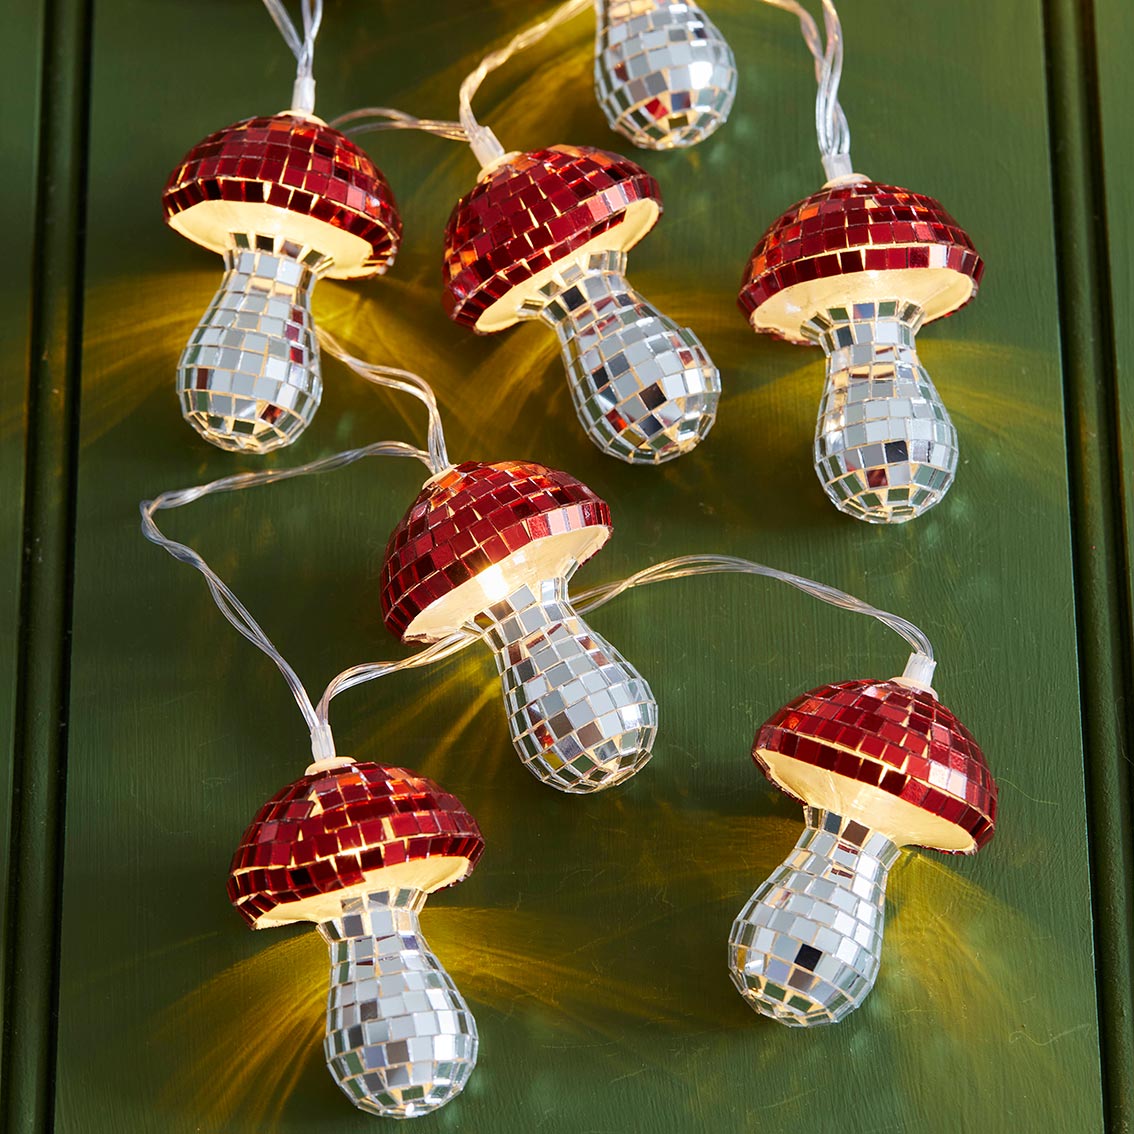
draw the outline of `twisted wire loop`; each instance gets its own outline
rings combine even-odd
[[[444,435],[443,425],[435,393],[427,381],[411,371],[370,363],[351,354],[332,334],[320,328],[318,334],[321,346],[357,374],[373,384],[393,389],[411,395],[426,406],[429,417],[427,434],[428,464],[433,475],[450,467]]]
[[[302,37],[297,29],[282,0],[263,0],[268,12],[289,49],[296,58],[297,66],[295,82],[293,88],[291,110],[309,115],[313,112],[315,103],[315,81],[313,75],[314,50],[323,15],[323,0],[301,0]]]
[[[217,607],[238,632],[270,658],[280,671],[297,704],[311,734],[313,755],[316,761],[335,757],[334,742],[326,718],[320,720],[310,697],[294,669],[281,654],[257,621],[232,590],[195,549],[164,535],[155,521],[156,512],[185,506],[207,496],[236,491],[342,468],[370,456],[412,457],[431,467],[429,455],[406,443],[385,441],[334,454],[296,467],[230,475],[208,483],[184,489],[168,491],[139,504],[142,532],[146,539],[167,551],[173,558],[194,568],[202,574]]]
[[[550,16],[520,32],[501,48],[487,54],[473,71],[462,82],[459,93],[459,120],[474,154],[483,169],[505,156],[505,150],[492,130],[478,122],[472,108],[472,99],[489,73],[498,68],[519,52],[535,44],[557,27],[593,7],[593,0],[566,0]]]
[[[822,0],[826,40],[825,45],[813,16],[796,0],[763,0],[769,4],[797,16],[804,40],[815,61],[815,70],[818,87],[815,112],[816,131],[822,161],[828,181],[852,175],[853,167],[850,157],[850,130],[845,114],[838,99],[838,91],[842,73],[844,45],[840,20],[833,0]]]

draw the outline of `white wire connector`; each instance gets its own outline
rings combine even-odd
[[[854,175],[850,152],[850,130],[845,114],[838,100],[838,91],[842,72],[844,47],[840,20],[833,0],[822,0],[826,38],[825,46],[813,16],[795,0],[763,0],[767,3],[797,16],[805,42],[814,59],[818,87],[815,112],[816,129],[821,159],[828,182],[843,180]]]
[[[459,91],[459,119],[473,153],[483,170],[490,168],[508,155],[492,130],[478,122],[472,109],[472,99],[488,74],[502,65],[518,52],[536,43],[557,27],[583,12],[591,10],[594,0],[567,0],[548,17],[514,36],[505,46],[486,55],[475,70],[464,79]]]
[[[314,110],[316,85],[313,75],[313,63],[315,43],[321,24],[323,12],[323,0],[301,0],[301,10],[303,33],[302,38],[281,0],[263,0],[265,6],[289,49],[296,58],[297,67],[290,108],[291,112],[306,116],[312,115]]]

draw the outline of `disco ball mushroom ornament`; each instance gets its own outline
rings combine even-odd
[[[690,147],[704,140],[727,120],[736,95],[737,71],[734,54],[721,32],[696,4],[679,0],[596,0],[595,95],[612,129],[626,137],[637,147],[659,150]]]
[[[453,320],[485,334],[503,330],[524,319],[540,319],[554,329],[558,338],[576,412],[587,434],[601,451],[631,463],[658,464],[686,453],[703,439],[714,422],[720,391],[720,375],[696,335],[652,307],[626,280],[626,253],[655,225],[662,208],[658,185],[646,171],[624,157],[593,148],[559,145],[527,153],[506,154],[485,168],[476,186],[457,203],[446,228],[443,270],[446,310]]]
[[[401,221],[389,186],[369,157],[350,140],[314,116],[292,111],[273,116],[247,119],[211,135],[190,150],[172,172],[162,195],[165,220],[177,232],[224,257],[225,271],[221,285],[181,355],[176,385],[184,416],[204,438],[222,449],[264,453],[293,442],[311,421],[323,392],[317,335],[311,309],[312,289],[319,278],[354,279],[383,274],[394,260],[401,234]]]
[[[785,212],[759,240],[749,260],[738,299],[754,330],[794,342],[818,344],[827,357],[827,376],[815,434],[814,465],[825,492],[839,510],[872,524],[901,523],[920,515],[940,501],[953,482],[958,458],[957,433],[933,382],[918,358],[914,336],[924,324],[953,313],[976,296],[984,265],[967,234],[936,199],[853,174],[835,179]]]
[[[615,648],[585,623],[571,603],[567,584],[578,567],[603,546],[612,532],[608,505],[571,475],[528,462],[506,461],[492,464],[470,461],[446,469],[428,481],[389,540],[382,569],[381,605],[387,628],[403,641],[437,642],[460,630],[473,630],[492,648],[500,678],[513,743],[524,765],[543,782],[567,793],[591,793],[624,782],[649,760],[657,725],[657,704],[647,682]]]
[[[848,681],[811,690],[779,711],[759,730],[752,755],[771,783],[803,803],[806,829],[785,861],[753,895],[733,924],[729,941],[729,969],[734,984],[752,1008],[787,1025],[803,1027],[838,1022],[861,1004],[875,984],[881,953],[887,873],[905,846],[919,846],[957,854],[973,854],[993,837],[998,791],[982,752],[971,734],[930,688],[903,677],[885,681]]]
[[[302,921],[313,922],[330,948],[331,970],[324,1049],[331,1075],[356,1107],[374,1114],[402,1119],[424,1114],[447,1103],[463,1089],[477,1061],[478,1037],[475,1020],[455,984],[422,936],[418,915],[430,893],[463,880],[475,867],[485,844],[476,823],[459,801],[432,781],[402,768],[338,757],[316,763],[262,807],[246,831],[233,858],[228,885],[229,900],[254,930]]]

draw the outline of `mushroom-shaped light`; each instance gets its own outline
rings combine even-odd
[[[952,483],[957,463],[957,432],[915,349],[915,334],[923,324],[952,313],[974,297],[984,266],[969,237],[935,199],[852,175],[828,183],[823,189],[793,206],[770,227],[753,250],[739,295],[739,304],[755,330],[793,341],[820,344],[827,357],[827,382],[818,417],[814,450],[815,469],[828,496],[840,510],[871,523],[907,522],[941,500]]]
[[[661,463],[692,449],[711,429],[720,392],[720,376],[697,337],[655,309],[631,287],[625,276],[627,252],[651,229],[662,211],[658,185],[645,170],[622,156],[591,148],[561,145],[523,154],[510,154],[486,169],[475,187],[457,203],[446,228],[443,273],[446,309],[452,319],[484,334],[505,329],[526,318],[540,318],[556,330],[578,418],[594,443],[605,453],[633,463]]]
[[[492,464],[465,461],[429,480],[389,540],[382,569],[381,605],[387,627],[402,640],[437,641],[463,628],[477,632],[494,651],[514,745],[526,767],[542,781],[571,794],[598,791],[626,780],[649,760],[657,723],[657,706],[646,680],[606,641],[589,627],[571,605],[567,584],[576,569],[608,540],[611,530],[608,505],[572,476],[531,463],[509,461]]]
[[[310,305],[312,288],[321,276],[342,279],[382,274],[394,260],[402,226],[390,188],[368,156],[345,136],[314,117],[291,112],[245,120],[207,137],[187,153],[171,174],[162,196],[166,223],[191,240],[224,256],[224,281],[180,357],[177,388],[184,416],[203,437],[220,448],[264,453],[294,441],[311,420],[322,396],[319,351]]]
[[[734,984],[753,1009],[792,1026],[835,1023],[861,1004],[873,986],[881,960],[886,876],[903,846],[916,845],[951,853],[972,854],[993,836],[998,792],[981,750],[967,729],[928,689],[899,680],[849,681],[812,690],[779,711],[758,731],[753,757],[772,783],[804,804],[806,829],[788,858],[753,895],[733,924],[729,942],[729,967]]]
[[[709,136],[726,121],[736,95],[737,71],[733,51],[719,30],[697,4],[685,0],[596,0],[597,29],[595,67],[595,95],[611,127],[639,147],[660,150],[693,146]]]
[[[478,1042],[475,1020],[457,988],[422,936],[417,916],[430,892],[463,880],[473,869],[485,845],[477,824],[459,801],[432,781],[405,769],[341,758],[313,765],[303,777],[283,789],[262,807],[246,831],[233,858],[228,885],[229,899],[255,930],[304,920],[315,924],[330,948],[331,970],[324,1049],[330,1073],[356,1107],[375,1114],[403,1118],[428,1113],[450,1100],[463,1088],[476,1062]]]

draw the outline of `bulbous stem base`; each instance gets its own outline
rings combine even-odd
[[[694,448],[712,428],[720,393],[720,375],[698,338],[649,305],[625,280],[626,253],[604,252],[588,256],[584,262],[566,265],[532,302],[526,314],[537,315],[554,328],[560,342],[573,400],[581,423],[594,444],[605,453],[631,463],[658,464],[672,459]]]
[[[732,926],[729,941],[729,968],[732,981],[753,1010],[794,1027],[835,1023],[859,1006],[873,987],[879,967],[884,926],[885,886],[888,872],[901,850],[883,835],[833,813],[805,807],[806,828],[789,857],[752,896]]]
[[[657,724],[657,705],[647,681],[614,648],[584,622],[571,605],[564,578],[521,587],[481,614],[476,626],[494,650],[514,745],[525,766],[544,783],[568,793],[592,793],[627,780],[649,761]]]
[[[818,313],[803,327],[804,334],[823,348],[827,356],[827,381],[817,421],[814,451],[815,470],[828,496],[840,510],[869,523],[902,523],[922,514],[941,500],[953,482],[958,456],[957,434],[933,383],[917,355],[914,338],[924,315],[917,305],[900,300],[858,304]]]
[[[595,67],[595,94],[611,128],[626,137],[638,147],[659,150],[690,147],[704,140],[728,119],[736,93],[737,71],[734,55],[722,33],[696,4],[682,0],[596,0],[597,29]]]
[[[418,890],[383,891],[342,901],[342,915],[317,927],[330,948],[331,970],[324,1049],[328,1067],[339,1086],[359,1109],[386,1117],[407,1118],[425,1114],[447,1103],[462,1090],[477,1061],[478,1037],[475,1020],[453,981],[423,939],[417,917],[427,895]]]
[[[291,443],[306,428],[318,407],[322,390],[318,344],[310,307],[313,285],[329,261],[324,256],[271,237],[237,237],[224,255],[226,268],[222,284],[182,353],[177,372],[177,390],[185,418],[206,440],[223,449],[264,453]]]

